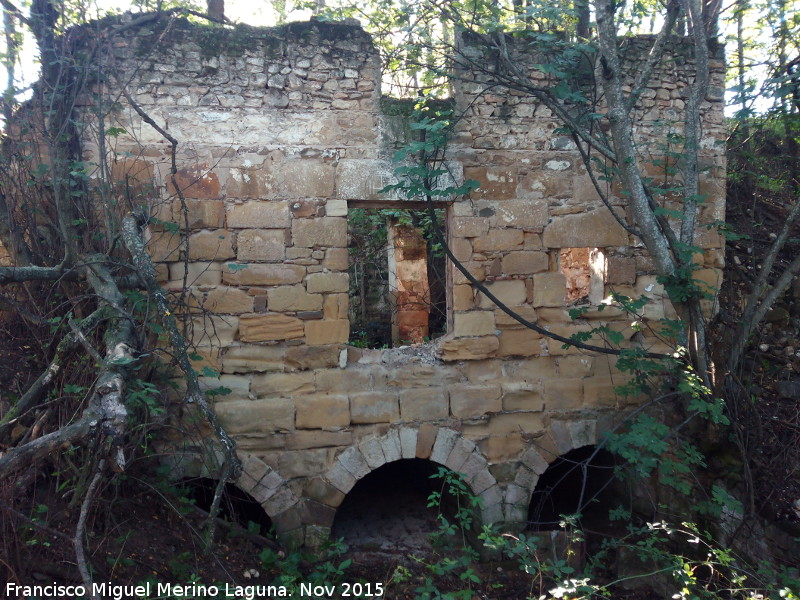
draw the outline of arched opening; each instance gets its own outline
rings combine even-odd
[[[442,467],[432,462],[421,459],[404,459],[383,465],[361,479],[347,495],[337,512],[332,529],[333,539],[343,538],[349,548],[364,551],[376,551],[402,555],[412,552],[423,552],[432,550],[431,534],[438,530],[438,508],[428,506],[428,500],[433,492],[441,492],[443,488],[443,479],[431,477]],[[444,514],[452,513],[452,500],[445,495],[442,510]]]
[[[272,521],[263,508],[252,496],[231,483],[226,483],[220,503],[219,517],[227,521],[236,523],[246,529],[253,530],[264,536],[269,536],[272,528]],[[194,502],[195,506],[207,512],[210,510],[218,481],[208,478],[200,477],[183,479],[179,483],[179,487],[185,492],[185,497]]]
[[[571,515],[580,513],[582,525],[588,529],[603,530],[607,525],[610,508],[616,508],[615,498],[619,497],[619,486],[614,470],[615,461],[611,453],[603,449],[597,450],[595,446],[585,446],[573,450],[557,458],[539,478],[530,502],[528,516],[528,529],[535,531],[550,531],[560,529],[561,515]]]

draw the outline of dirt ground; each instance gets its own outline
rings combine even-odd
[[[202,542],[204,513],[177,498],[135,482],[123,482],[117,490],[107,489],[103,495],[110,500],[90,516],[86,545],[94,582],[112,582],[116,585],[137,585],[147,581],[186,584],[193,582],[251,586],[313,582],[320,585],[338,584],[336,598],[342,597],[343,582],[382,586],[384,599],[421,598],[420,590],[428,578],[442,592],[462,592],[468,600],[537,598],[555,583],[521,571],[516,561],[491,560],[474,563],[476,581],[467,585],[457,574],[435,576],[430,566],[440,564],[445,557],[455,557],[456,550],[433,547],[430,535],[438,527],[433,511],[419,511],[419,498],[410,493],[397,504],[402,508],[394,514],[381,514],[378,502],[374,513],[344,521],[338,531],[348,542],[346,552],[330,557],[334,567],[351,560],[341,576],[326,572],[316,557],[287,553],[270,539],[238,526],[220,525],[213,551],[205,553]],[[0,577],[6,582],[27,585],[51,583],[80,584],[72,540],[77,508],[70,506],[70,496],[61,494],[50,481],[36,485],[26,511],[1,512]],[[635,600],[658,599],[646,587],[635,590],[620,590],[615,598]]]

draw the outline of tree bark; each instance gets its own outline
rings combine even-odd
[[[671,275],[675,272],[676,266],[669,243],[650,205],[650,201],[638,165],[638,157],[632,136],[634,130],[627,101],[622,89],[623,83],[622,66],[617,47],[617,29],[614,19],[615,3],[610,0],[594,0],[597,23],[598,41],[602,71],[600,76],[608,107],[608,116],[616,160],[623,189],[628,191],[630,203],[636,225],[660,275]]]
[[[214,21],[221,22],[225,22],[224,8],[225,10],[224,0],[207,0],[208,15],[209,19]]]
[[[235,449],[235,442],[227,433],[217,419],[216,414],[208,403],[200,387],[197,374],[192,367],[189,359],[186,340],[180,332],[177,323],[162,289],[157,282],[155,269],[144,245],[139,226],[134,217],[129,215],[123,219],[122,234],[124,242],[132,256],[134,265],[149,294],[155,301],[179,366],[183,372],[187,385],[187,402],[196,403],[216,434],[223,446],[226,458],[231,464],[231,478],[236,479],[242,471]]]

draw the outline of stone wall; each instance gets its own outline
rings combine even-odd
[[[483,519],[488,522],[522,522],[539,474],[560,454],[595,441],[633,402],[614,393],[624,378],[607,357],[582,353],[526,329],[500,311],[457,271],[450,271],[449,332],[439,343],[386,350],[348,348],[347,208],[391,202],[378,192],[390,181],[397,119],[381,113],[379,59],[367,35],[356,26],[320,23],[293,24],[274,30],[250,29],[220,30],[164,21],[119,40],[109,61],[142,109],[179,141],[177,191],[170,177],[170,145],[124,103],[116,118],[127,133],[116,138],[116,173],[132,182],[156,181],[150,247],[167,289],[190,285],[198,368],[211,365],[221,377],[204,379],[204,385],[232,390],[215,402],[220,419],[236,440],[246,470],[237,484],[260,501],[282,535],[297,542],[314,543],[329,530],[340,502],[362,476],[386,463],[403,458],[425,458],[465,473],[474,492],[484,498]],[[600,290],[651,296],[645,318],[656,319],[674,314],[646,254],[600,203],[571,139],[557,133],[558,122],[528,96],[488,91],[476,82],[456,89],[457,106],[464,114],[449,154],[456,177],[476,179],[481,187],[468,198],[447,203],[447,235],[454,254],[492,293],[523,316],[564,337],[604,323],[633,342],[659,350],[659,342],[639,335],[620,311],[591,309],[578,321],[568,318],[567,279],[578,258],[561,259],[564,249],[591,248],[568,256],[593,256],[590,288]],[[702,224],[724,217],[722,91],[707,100],[704,145]],[[660,117],[680,116],[683,70],[677,60],[643,96],[639,139],[650,139]],[[717,286],[722,266],[722,241],[714,231],[699,227],[699,278]],[[188,224],[188,251],[169,223]],[[628,218],[621,196],[611,188],[612,203]],[[178,467],[188,474],[201,469],[187,457]],[[714,86],[722,86],[722,64],[715,63]]]

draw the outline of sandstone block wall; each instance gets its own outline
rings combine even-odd
[[[465,472],[474,492],[484,497],[486,522],[522,522],[538,477],[552,460],[571,449],[595,442],[632,400],[617,396],[613,388],[625,380],[608,357],[587,355],[523,328],[475,289],[459,271],[450,270],[449,333],[435,344],[388,350],[364,350],[348,346],[348,209],[393,200],[378,193],[391,180],[397,118],[381,112],[379,60],[368,36],[356,26],[320,23],[292,24],[276,30],[199,28],[180,21],[161,22],[118,41],[107,68],[115,69],[140,107],[178,139],[178,175],[171,179],[169,144],[125,103],[115,117],[127,133],[116,138],[115,171],[121,180],[155,182],[149,248],[160,266],[164,287],[175,290],[189,284],[198,367],[212,366],[221,376],[204,378],[204,385],[232,390],[215,401],[220,419],[236,440],[246,470],[237,484],[257,498],[285,537],[312,544],[330,529],[337,507],[359,479],[387,462],[415,456]],[[459,175],[481,183],[473,195],[446,203],[448,241],[458,259],[502,301],[525,317],[564,337],[603,324],[657,350],[657,340],[640,338],[620,311],[591,308],[579,321],[570,320],[568,290],[593,289],[590,303],[610,290],[653,298],[645,317],[655,320],[673,312],[645,254],[599,201],[571,139],[557,133],[558,122],[528,96],[489,92],[479,82],[463,84],[456,90],[456,110],[464,113],[448,157]],[[724,211],[724,160],[722,152],[722,91],[707,98],[701,224],[722,218]],[[681,117],[683,69],[677,60],[643,96],[639,137],[654,160],[664,149],[645,143],[665,119]],[[700,226],[699,277],[714,287],[721,277],[722,239]],[[570,274],[580,256],[591,256],[579,282]],[[621,218],[629,219],[619,192],[608,190]],[[722,89],[722,64],[715,64],[715,85]],[[663,176],[663,167],[648,165],[654,177]],[[170,222],[183,227],[186,244]],[[189,474],[194,467],[185,461],[179,467]]]

